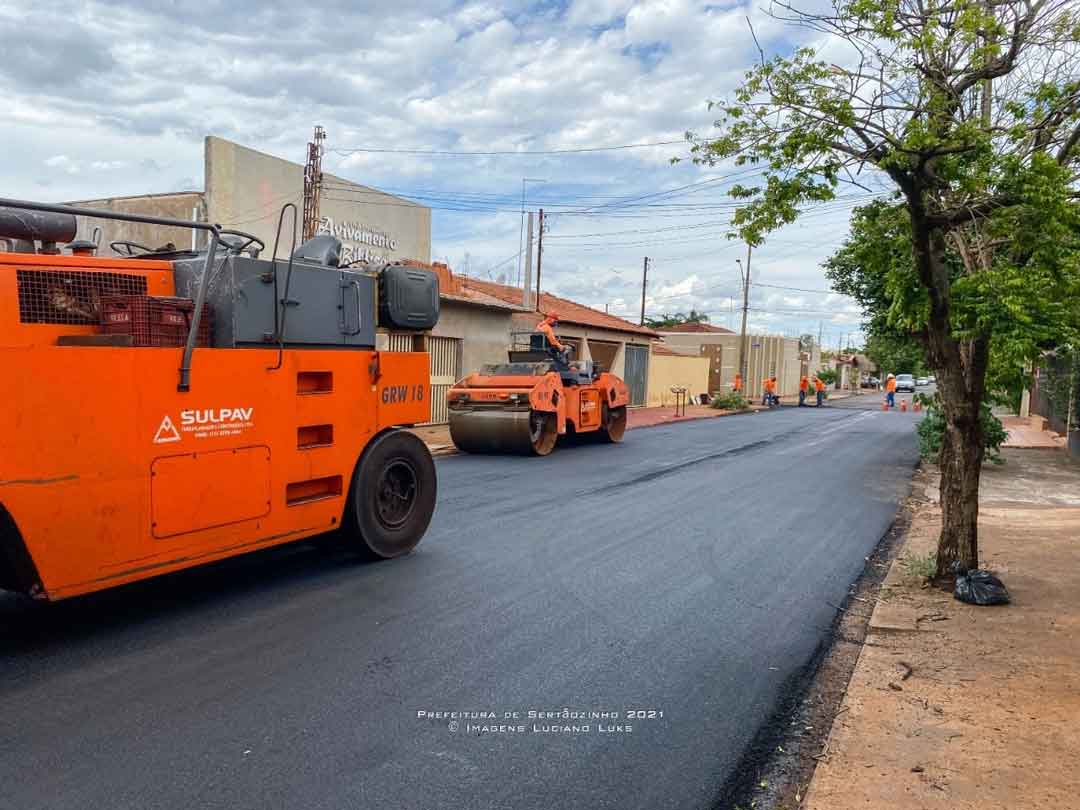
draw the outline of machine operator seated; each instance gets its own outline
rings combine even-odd
[[[558,325],[558,312],[550,311],[537,327],[537,331],[545,337],[548,350],[560,371],[568,368],[571,349],[560,341],[555,334],[554,327]]]

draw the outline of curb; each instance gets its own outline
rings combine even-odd
[[[662,426],[685,423],[691,421],[697,421],[757,413],[760,410],[767,410],[759,406],[752,406],[747,409],[739,411],[734,410],[722,411],[715,414],[705,415],[694,415],[678,417],[672,419],[668,421],[661,421],[643,425],[637,425],[632,427],[628,426],[626,430],[634,430],[647,429]]]

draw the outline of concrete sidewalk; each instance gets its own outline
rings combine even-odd
[[[1060,808],[1080,806],[1080,723],[1080,475],[1080,467],[1062,455],[1006,448],[1004,466],[986,465],[981,496],[980,543],[982,563],[1003,578],[1013,598],[1009,606],[983,607],[968,606],[917,578],[917,562],[933,552],[940,523],[936,470],[921,470],[915,481],[916,493],[925,497],[916,510],[906,544],[883,584],[859,660],[802,806],[814,810],[845,810],[857,808]]]
[[[1039,416],[1033,416],[1025,418],[1017,416],[1003,416],[999,418],[1009,435],[1003,447],[1039,449],[1063,449],[1066,444],[1065,438],[1046,429],[1046,419]]]

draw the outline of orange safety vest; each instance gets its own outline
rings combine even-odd
[[[776,382],[770,378],[764,381],[764,389],[769,393],[775,393],[776,386]]]
[[[826,387],[824,383],[819,379],[815,377],[814,383],[815,381],[815,392],[823,392]]]
[[[809,389],[809,381],[807,377],[803,376],[800,381],[800,391],[806,393]]]
[[[888,379],[886,383],[886,392],[895,392],[896,388],[896,382],[895,377]]]
[[[546,319],[537,325],[537,331],[541,332],[544,335],[551,346],[560,351],[565,348],[555,335],[550,323]]]

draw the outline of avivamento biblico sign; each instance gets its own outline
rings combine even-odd
[[[342,241],[342,251],[339,263],[343,265],[353,261],[362,261],[374,263],[388,262],[392,260],[386,251],[393,251],[397,249],[397,240],[393,236],[357,222],[343,221],[336,221],[331,217],[321,217],[316,233],[333,235]]]

